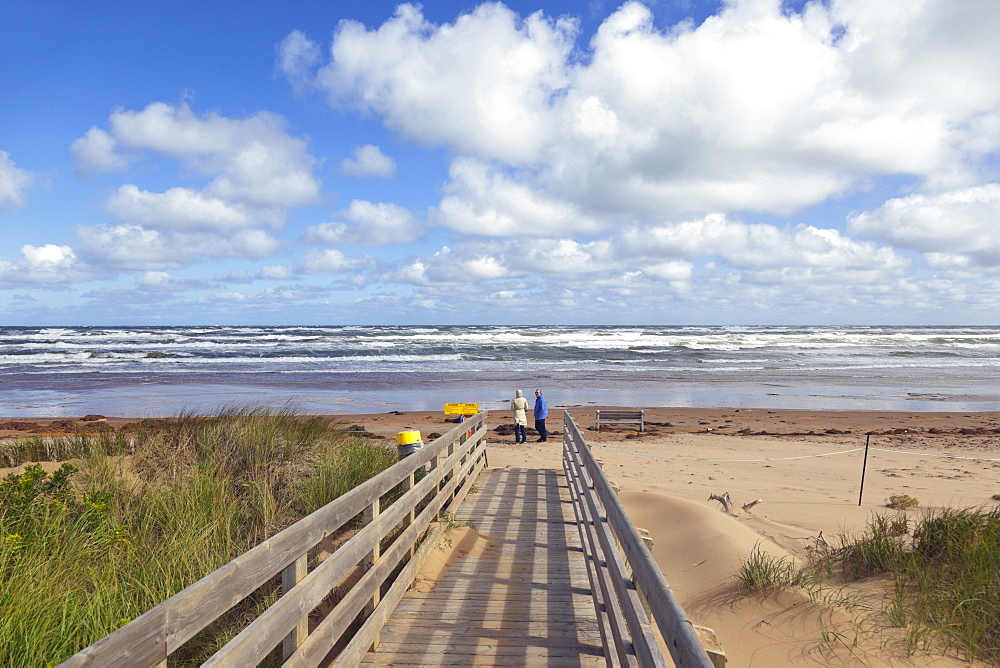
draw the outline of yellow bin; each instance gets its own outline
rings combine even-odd
[[[397,449],[399,460],[422,449],[423,445],[420,431],[414,430],[402,431],[397,433]]]
[[[398,446],[407,445],[422,441],[422,439],[420,431],[411,430],[409,431],[404,431],[398,432],[396,438]]]

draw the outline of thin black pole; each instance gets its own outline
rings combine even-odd
[[[866,438],[865,453],[862,473],[860,486],[858,506],[862,506],[862,500],[865,478],[871,433],[867,433]]]

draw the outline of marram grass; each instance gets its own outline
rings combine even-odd
[[[767,591],[782,587],[803,586],[816,600],[828,586],[815,579],[821,574],[831,574],[838,570],[849,580],[887,573],[893,579],[881,603],[883,624],[901,628],[904,648],[911,653],[918,651],[954,652],[968,659],[1000,664],[1000,509],[969,508],[928,511],[914,520],[902,515],[889,516],[875,515],[861,536],[840,536],[841,546],[824,552],[808,564],[797,566],[785,559],[769,556],[756,549],[735,575],[744,591]]]
[[[343,436],[329,419],[246,408],[211,417],[188,415],[129,433],[103,433],[54,441],[39,439],[4,445],[0,456],[23,461],[74,458],[74,464],[48,475],[37,465],[0,482],[0,654],[0,665],[44,665],[64,660],[298,519],[395,463],[395,449]],[[276,595],[275,585],[264,586],[170,657],[184,665],[202,662]]]

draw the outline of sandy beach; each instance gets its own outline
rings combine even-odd
[[[884,505],[888,496],[905,493],[920,500],[920,510],[945,507],[993,507],[1000,492],[1000,413],[832,411],[694,408],[647,408],[647,430],[640,435],[634,427],[594,431],[595,407],[568,409],[614,483],[637,526],[647,529],[654,540],[653,555],[694,623],[714,629],[733,666],[838,665],[901,666],[970,665],[959,657],[942,657],[920,653],[907,657],[901,648],[899,630],[876,625],[870,612],[818,605],[800,592],[741,598],[732,575],[756,546],[774,555],[806,560],[821,534],[833,545],[840,535],[861,533],[873,513],[895,513]],[[516,444],[504,427],[512,422],[509,410],[490,413],[490,466],[561,469],[562,408],[553,409],[547,425],[556,436],[545,443]],[[337,416],[344,426],[393,442],[396,431],[418,428],[427,442],[453,425],[440,413],[396,412]],[[87,419],[0,420],[0,438],[15,438],[34,433],[58,434],[82,425],[119,427],[135,420],[92,416]],[[728,493],[736,509],[729,515],[709,495]],[[866,439],[870,439],[863,497],[859,506]],[[864,593],[877,595],[879,583],[865,583]],[[757,499],[764,499],[747,511],[740,507]]]

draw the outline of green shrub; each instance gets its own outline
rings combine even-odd
[[[910,508],[919,506],[919,502],[915,497],[903,494],[890,496],[886,501],[887,507],[897,510],[904,510]]]

